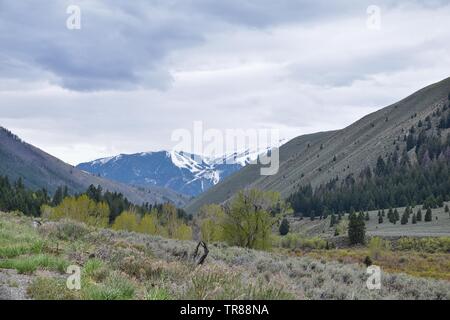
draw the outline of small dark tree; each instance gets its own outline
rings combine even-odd
[[[64,198],[64,192],[62,187],[58,187],[52,199],[52,206],[57,206],[61,203]]]
[[[385,221],[383,221],[383,217],[381,214],[378,219],[379,224],[381,224]]]
[[[448,204],[446,204],[445,207],[445,209],[444,209],[446,213],[450,213],[450,210]]]
[[[418,222],[422,221],[422,212],[420,208],[417,213],[417,220]]]
[[[364,265],[365,263],[366,267],[368,267],[372,265],[372,259],[368,256],[366,256],[364,260]]]
[[[413,214],[412,219],[412,224],[416,224],[417,223],[417,219],[416,214]]]
[[[289,221],[285,218],[284,218],[281,223],[279,228],[279,232],[281,236],[284,236],[288,234],[290,230],[290,226]]]
[[[432,212],[431,208],[428,208],[426,212],[424,220],[425,222],[429,222],[432,221]]]
[[[348,234],[349,240],[351,245],[360,244],[364,244],[365,240],[365,231],[364,214],[359,214],[359,215],[354,212],[350,214],[349,219]]]
[[[394,212],[394,223],[395,223],[400,220],[400,216],[397,209],[395,209]]]
[[[337,220],[336,222],[336,217],[334,213],[331,214],[330,223],[330,227],[332,227],[336,224]]]
[[[408,223],[409,217],[408,211],[405,210],[405,211],[402,216],[401,220],[401,224],[404,225]]]
[[[370,219],[369,212],[366,212],[365,217],[365,221],[370,221]]]

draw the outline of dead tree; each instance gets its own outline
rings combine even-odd
[[[204,241],[200,241],[197,245],[193,256],[194,262],[195,260],[198,266],[199,265],[203,265],[203,264],[209,253],[209,251],[205,242]],[[199,251],[200,245],[203,249],[203,254],[197,262],[196,260],[199,255]]]

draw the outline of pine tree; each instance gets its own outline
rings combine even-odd
[[[445,209],[444,209],[446,213],[450,213],[450,210],[448,204],[446,204],[445,207]]]
[[[62,186],[58,187],[52,199],[52,206],[57,206],[61,203],[64,198],[64,192]]]
[[[418,222],[422,221],[422,212],[420,208],[417,213],[417,220]]]
[[[366,212],[365,217],[365,221],[370,221],[370,219],[369,212]]]
[[[402,216],[401,220],[401,224],[404,225],[408,223],[409,217],[408,210],[405,210],[405,211]]]
[[[412,219],[412,224],[416,224],[417,223],[417,219],[416,214],[413,214]]]
[[[331,214],[330,223],[330,228],[334,226],[335,225],[337,221],[336,222],[336,217],[334,213]]]
[[[385,221],[383,221],[383,217],[381,214],[378,219],[379,224],[381,224]]]
[[[395,209],[394,212],[394,224],[398,221],[400,220],[400,216],[397,209]]]
[[[364,244],[365,238],[365,231],[364,214],[359,214],[359,215],[354,212],[350,214],[349,219],[348,234],[349,240],[352,245],[359,244]]]
[[[290,226],[289,221],[285,218],[284,218],[281,223],[279,228],[279,232],[281,236],[284,236],[288,234],[290,230]]]
[[[424,221],[427,222],[433,221],[432,220],[432,212],[431,208],[428,208],[426,212]]]

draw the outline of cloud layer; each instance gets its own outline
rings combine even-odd
[[[430,1],[424,4],[420,1],[380,1],[381,15],[381,29],[377,31],[366,28],[368,1],[342,1],[331,4],[327,1],[259,0],[60,1],[0,1],[0,125],[8,127],[30,142],[73,164],[112,154],[171,148],[170,133],[177,128],[191,129],[193,120],[202,120],[207,128],[278,128],[286,138],[301,134],[343,127],[367,113],[391,103],[420,88],[450,75],[450,6],[448,1]],[[66,9],[71,3],[81,7],[81,30],[66,29]]]

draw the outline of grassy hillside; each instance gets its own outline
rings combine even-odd
[[[392,105],[368,115],[344,129],[333,132],[321,133],[298,137],[287,144],[280,149],[281,160],[279,172],[273,176],[259,176],[258,166],[250,166],[237,173],[192,201],[186,208],[189,213],[195,213],[203,204],[224,202],[242,188],[255,188],[266,190],[279,191],[285,198],[296,191],[299,186],[309,184],[314,187],[328,182],[335,177],[342,179],[351,174],[357,175],[367,166],[374,167],[379,156],[385,157],[396,149],[399,144],[406,144],[401,138],[411,127],[443,107],[447,103],[450,90],[450,77],[440,82],[431,85]]]
[[[39,149],[20,140],[19,138],[8,131],[0,127],[0,175],[7,176],[13,181],[22,178],[26,186],[35,189],[45,188],[52,193],[60,186],[67,186],[71,192],[83,192],[92,184],[96,186],[101,185],[104,190],[114,191],[122,193],[131,201],[139,205],[145,202],[155,203],[156,202],[161,203],[170,201],[179,206],[181,206],[186,202],[187,198],[172,191],[157,187],[146,190],[139,190],[123,184],[100,178],[80,170],[46,153]]]
[[[386,217],[381,225],[378,221],[378,211],[369,211],[370,221],[365,221],[367,236],[376,236],[388,238],[398,238],[403,236],[418,237],[450,237],[450,217],[449,213],[445,212],[443,208],[432,209],[432,214],[433,220],[429,222],[420,221],[413,225],[411,217],[406,225],[402,225],[400,221],[395,224],[390,223]],[[309,236],[334,237],[334,228],[330,228],[330,217],[322,220],[318,219],[312,221],[308,218],[303,219],[297,218],[290,218],[290,222],[292,231]],[[412,211],[415,213],[420,209],[425,213],[421,206],[415,206]],[[404,212],[405,208],[397,208],[400,215]]]
[[[0,299],[20,298],[47,299],[144,299],[155,300],[178,299],[371,299],[450,299],[450,282],[421,278],[403,274],[383,273],[382,290],[368,290],[365,283],[367,278],[365,266],[357,259],[338,262],[331,257],[340,251],[329,250],[327,255],[312,257],[314,253],[298,256],[276,252],[263,252],[228,246],[222,244],[210,245],[210,253],[203,266],[197,267],[191,256],[195,248],[195,243],[188,241],[178,241],[131,233],[119,233],[104,229],[94,229],[81,224],[68,221],[47,222],[38,228],[33,228],[31,219],[19,214],[0,214]],[[81,291],[69,291],[65,285],[67,276],[64,272],[71,263],[82,267]],[[425,254],[421,261],[438,257]],[[358,250],[353,254],[358,257]]]

